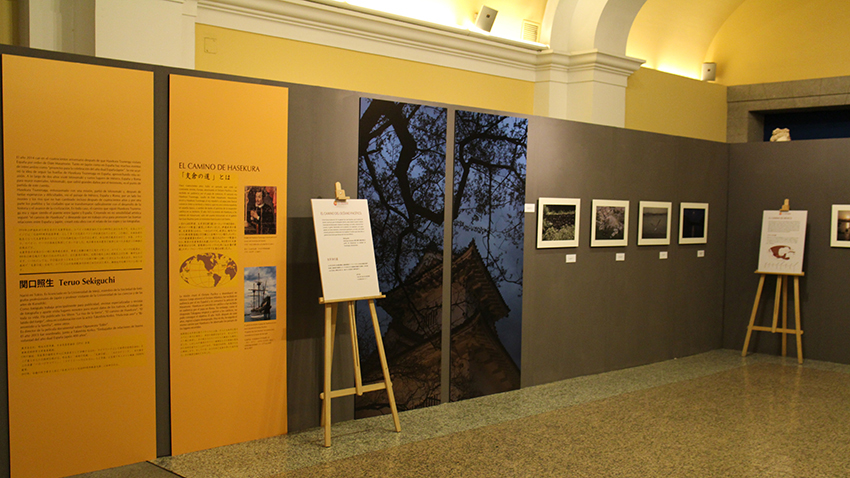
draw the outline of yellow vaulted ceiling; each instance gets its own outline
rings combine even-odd
[[[646,60],[644,66],[674,74],[694,78],[700,78],[702,64],[706,59],[706,53],[718,32],[726,21],[746,0],[647,0],[636,17],[631,28],[627,45],[626,55]]]
[[[735,85],[834,77],[850,75],[850,57],[847,46],[850,41],[850,2],[842,0],[646,0],[631,26],[626,55],[647,60],[645,66],[667,72],[699,79],[702,62],[717,62],[717,82],[728,86]]]

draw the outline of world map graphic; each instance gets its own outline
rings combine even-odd
[[[234,260],[220,253],[209,252],[195,255],[188,258],[181,264],[179,274],[181,279],[191,286],[207,288],[219,287],[231,281],[236,277],[238,268]]]

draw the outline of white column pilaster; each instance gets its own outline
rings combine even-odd
[[[23,0],[20,5],[22,12],[20,29],[23,34],[22,43],[31,48],[91,55],[94,53],[94,0]]]
[[[539,115],[584,122],[620,127],[625,127],[625,92],[629,76],[641,66],[642,60],[592,50],[590,51],[568,53],[548,52],[540,55],[537,67],[534,113]]]
[[[194,24],[197,13],[197,0],[96,0],[96,56],[161,65],[194,69]]]

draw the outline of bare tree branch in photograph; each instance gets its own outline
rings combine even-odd
[[[421,279],[413,276],[421,275],[442,251],[445,195],[446,109],[379,100],[361,99],[358,178],[358,197],[368,200],[370,212],[380,288],[389,297],[378,302],[379,321],[385,338],[385,346],[396,386],[397,401],[401,410],[434,403],[434,397],[439,397],[439,362],[434,362],[432,356],[439,356],[441,328],[441,303],[423,295]],[[370,368],[374,358],[375,340],[368,312],[358,308],[358,335],[365,374],[380,372],[377,362]],[[385,404],[358,398],[357,409],[367,414],[376,408],[383,410]],[[438,283],[432,285],[436,290],[442,287],[441,277]],[[412,286],[419,279],[420,287]]]

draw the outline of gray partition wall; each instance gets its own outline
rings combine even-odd
[[[729,145],[568,121],[533,117],[529,121],[526,203],[536,202],[538,197],[581,197],[580,248],[536,250],[537,214],[526,213],[523,292],[522,387],[571,377],[629,367],[721,348]],[[340,180],[352,197],[356,183],[358,94],[292,85],[290,97],[288,276],[289,418],[292,431],[319,425],[320,408],[322,311],[316,299],[320,289],[309,199],[318,195],[331,196],[333,181]],[[627,199],[632,202],[628,247],[590,248],[591,199]],[[637,246],[638,205],[640,200],[673,202],[670,246]],[[678,245],[679,202],[709,202],[708,244]],[[354,416],[350,400],[334,400],[334,421]],[[336,363],[335,388],[351,381],[349,365]],[[566,253],[577,253],[576,264],[565,264]],[[615,252],[626,252],[625,262],[614,262]],[[348,358],[346,349],[339,349],[336,357]],[[659,259],[660,251],[668,251],[668,259]],[[344,348],[348,339],[335,342]]]
[[[357,189],[359,94],[324,88],[290,85],[287,209],[287,323],[288,424],[291,432],[319,425],[321,404],[319,397],[323,384],[323,353],[324,311],[318,300],[322,293],[314,232],[310,198],[334,198],[334,183],[340,181],[348,196],[355,197]],[[334,389],[354,386],[350,339],[338,337],[335,342]],[[332,421],[354,418],[353,398],[332,400]],[[348,334],[348,327],[340,326],[337,334]],[[341,320],[347,313],[341,309]]]
[[[726,306],[724,312],[723,347],[742,350],[759,280],[756,273],[763,210],[778,210],[787,197],[793,210],[808,210],[808,221],[803,268],[805,276],[800,279],[803,358],[850,364],[850,328],[847,311],[849,300],[847,279],[850,268],[850,248],[830,248],[831,204],[850,204],[850,162],[847,157],[850,146],[850,139],[827,139],[780,143],[746,143],[730,145],[729,222],[727,239]],[[754,331],[749,350],[776,355],[781,351],[780,334]],[[759,325],[768,325],[772,319],[775,279],[770,275],[766,280],[757,319]],[[796,356],[795,336],[789,337],[788,355]],[[793,309],[789,303],[789,322],[793,326]],[[789,302],[793,300],[793,293],[789,291]]]
[[[536,218],[526,214],[523,355],[522,386],[536,385],[575,376],[613,370],[694,354],[721,348],[723,310],[728,164],[728,145],[718,143],[535,117],[529,123],[527,202],[536,202],[539,197],[581,198],[579,248],[536,249]],[[627,247],[590,247],[592,199],[630,200],[630,223]],[[637,246],[639,201],[673,202],[670,246]],[[677,245],[680,202],[709,202],[708,244]],[[576,254],[576,263],[566,264],[565,254]],[[617,252],[626,253],[624,262],[615,262]],[[658,259],[661,251],[668,252],[668,259]],[[696,257],[701,249],[705,257]]]

